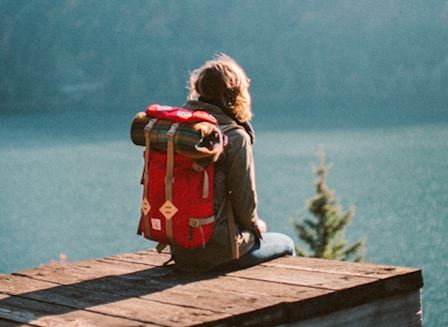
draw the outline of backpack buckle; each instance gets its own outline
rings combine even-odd
[[[201,224],[199,219],[194,218],[190,218],[189,221],[189,226],[193,228],[198,228]]]
[[[173,123],[170,128],[167,132],[167,136],[173,136],[178,128],[179,127],[179,123]]]
[[[157,119],[150,119],[147,124],[146,124],[144,128],[144,132],[149,134],[156,123],[157,121]]]

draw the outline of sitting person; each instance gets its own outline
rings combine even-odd
[[[215,166],[214,191],[214,205],[216,220],[212,237],[205,247],[196,249],[187,249],[171,246],[172,255],[178,269],[189,271],[225,270],[245,268],[281,256],[294,254],[294,243],[292,239],[283,234],[267,232],[267,227],[264,221],[259,218],[257,212],[257,198],[254,162],[252,151],[252,145],[255,138],[254,131],[250,122],[252,116],[249,89],[250,81],[241,67],[231,58],[225,55],[219,55],[191,73],[189,82],[190,92],[185,108],[192,110],[200,110],[208,112],[216,118],[220,126],[233,125],[234,127],[227,131],[228,142],[223,154]]]

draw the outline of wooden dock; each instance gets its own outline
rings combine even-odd
[[[190,274],[175,272],[170,266],[160,267],[170,256],[150,250],[79,262],[49,265],[22,271],[9,275],[0,275],[0,326],[233,326],[421,326],[421,314],[420,291],[423,284],[421,270],[416,269],[293,257],[280,258],[248,269],[220,274]]]

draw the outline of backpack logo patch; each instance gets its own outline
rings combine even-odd
[[[161,220],[157,218],[151,218],[151,223],[152,229],[159,231],[163,230],[162,229],[161,224]]]
[[[143,214],[146,215],[148,214],[151,208],[151,207],[147,199],[145,198],[142,202],[141,207]]]
[[[159,210],[164,216],[166,219],[170,219],[176,214],[178,210],[171,201],[167,200]]]

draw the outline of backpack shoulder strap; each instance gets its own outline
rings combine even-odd
[[[219,127],[224,134],[234,129],[243,129],[244,131],[244,128],[236,123],[232,123],[224,125],[219,125]]]

